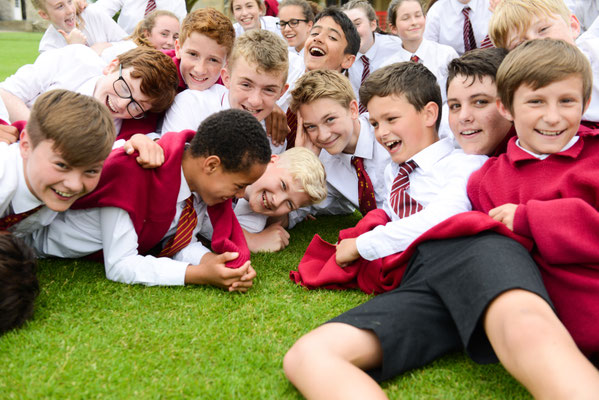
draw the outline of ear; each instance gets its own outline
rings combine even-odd
[[[119,59],[118,58],[114,58],[109,64],[104,67],[103,72],[104,75],[107,75],[115,71],[118,66],[120,63]]]
[[[376,19],[372,21],[370,21],[370,28],[371,32],[374,32],[376,30],[377,26],[377,21]]]
[[[221,161],[219,157],[215,155],[212,155],[205,158],[202,164],[203,172],[208,175],[210,175],[216,172],[217,172],[221,165]]]
[[[40,9],[39,11],[38,9],[38,14],[41,18],[45,20],[49,20],[49,15],[44,11]]]
[[[425,113],[425,126],[430,127],[435,127],[436,125],[437,120],[439,112],[439,108],[437,104],[437,103],[431,101],[427,103],[424,107],[422,111],[423,112]]]
[[[498,111],[502,117],[508,120],[513,122],[514,120],[512,114],[505,106],[498,97],[496,100],[496,104]]]
[[[587,110],[590,104],[592,95],[591,95],[584,106],[582,112],[583,115]]]
[[[354,99],[354,100],[351,101],[349,105],[349,111],[352,119],[356,120],[359,116],[359,106],[358,101]]]
[[[571,14],[570,19],[570,27],[572,35],[572,39],[574,40],[580,35],[581,31],[581,25],[577,17],[573,14]]]
[[[270,163],[274,163],[273,164],[279,161],[280,157],[280,156],[276,154],[272,154],[271,157]]]
[[[229,71],[227,66],[225,66],[225,67],[221,69],[221,76],[224,86],[228,89],[230,89],[230,79],[231,79]]]
[[[181,59],[181,47],[180,38],[179,38],[175,40],[175,54],[177,59]]]
[[[355,56],[355,55],[348,54],[344,54],[344,56],[341,65],[342,70],[346,70],[349,69],[354,62],[356,57]]]
[[[19,139],[19,145],[21,156],[24,160],[28,159],[33,149],[33,147],[29,136],[26,128],[24,128],[21,133]]]
[[[391,25],[390,24],[391,32],[392,34],[396,36],[398,36],[398,31],[396,27],[397,26]]]
[[[277,99],[278,101],[282,95],[288,90],[289,86],[290,85],[286,83],[282,89]]]

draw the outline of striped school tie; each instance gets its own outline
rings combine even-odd
[[[290,130],[286,138],[287,142],[286,149],[289,149],[295,147],[295,140],[297,132],[297,117],[296,113],[292,112],[290,108],[286,112],[286,117],[288,126]]]
[[[417,201],[410,197],[407,191],[410,183],[409,178],[409,174],[415,170],[418,166],[414,161],[409,161],[400,165],[398,174],[394,180],[391,188],[390,201],[393,210],[400,218],[404,218],[422,210],[424,208]]]
[[[155,0],[149,0],[146,7],[144,14],[144,17],[156,9],[156,4]]]
[[[353,156],[351,159],[351,165],[355,168],[358,179],[358,191],[359,209],[364,217],[368,212],[377,208],[374,189],[370,179],[364,167],[362,157]]]
[[[42,206],[42,205],[25,212],[16,214],[11,214],[4,217],[0,219],[0,231],[4,231],[9,229],[9,228],[18,223],[24,219],[38,211]]]
[[[364,66],[361,79],[361,84],[359,85],[362,85],[370,73],[370,67],[369,60],[367,56],[363,55],[360,59],[362,60]],[[359,105],[359,113],[361,114],[367,111],[367,110],[366,106],[361,103]]]
[[[158,256],[161,257],[171,257],[190,243],[194,229],[197,223],[197,214],[193,205],[193,195],[185,200],[185,204],[178,222],[175,234],[166,244]]]
[[[410,57],[410,61],[416,63],[420,63],[421,59],[415,54],[414,54]]]
[[[462,14],[464,15],[463,36],[465,51],[466,52],[477,48],[472,26],[471,21],[469,17],[469,13],[472,9],[469,7],[464,7],[462,10]]]

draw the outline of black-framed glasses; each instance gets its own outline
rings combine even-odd
[[[289,21],[285,21],[281,20],[278,22],[276,24],[279,29],[283,29],[288,25],[292,28],[294,28],[298,26],[300,22],[306,22],[307,24],[308,20],[306,19],[290,19]]]
[[[119,65],[119,78],[113,82],[113,87],[117,95],[121,98],[130,100],[126,107],[128,112],[132,118],[136,119],[140,119],[144,118],[145,112],[143,108],[138,102],[133,99],[130,88],[122,76],[122,65]]]

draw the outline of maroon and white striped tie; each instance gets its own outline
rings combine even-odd
[[[155,0],[149,0],[147,4],[146,9],[144,15],[145,16],[147,15],[156,9],[156,4]]]
[[[422,205],[412,198],[407,192],[410,184],[409,175],[412,172],[419,166],[412,160],[400,165],[398,174],[393,182],[390,194],[390,202],[393,210],[399,218],[404,218],[420,211],[423,209]]]
[[[369,60],[367,56],[363,55],[360,59],[362,60],[364,66],[362,75],[361,80],[361,84],[359,85],[362,85],[370,73],[369,62]],[[359,108],[359,113],[361,114],[367,111],[367,109],[365,105],[363,105],[360,101]]]
[[[192,238],[192,235],[197,223],[197,214],[193,205],[193,194],[190,197],[186,199],[185,204],[178,222],[175,234],[165,245],[161,252],[159,253],[159,257],[171,257],[189,244]]]
[[[476,42],[473,31],[472,25],[469,17],[469,13],[472,9],[469,7],[465,7],[461,10],[464,16],[463,37],[465,52],[467,52],[476,48]]]

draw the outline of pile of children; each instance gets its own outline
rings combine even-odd
[[[162,285],[209,284],[233,292],[247,292],[256,276],[249,252],[282,250],[289,244],[291,227],[312,215],[360,212],[363,216],[357,226],[340,232],[336,245],[314,238],[291,279],[309,288],[356,288],[379,295],[319,327],[297,341],[282,361],[287,378],[308,398],[386,398],[378,382],[427,364],[450,351],[464,349],[477,363],[499,362],[537,398],[596,398],[599,394],[599,277],[597,180],[599,117],[599,39],[590,20],[583,36],[577,15],[562,0],[438,0],[423,6],[419,0],[392,0],[388,10],[390,35],[380,31],[373,7],[364,0],[352,0],[342,8],[319,8],[304,0],[284,0],[278,7],[278,17],[268,15],[263,0],[233,0],[229,8],[237,23],[212,8],[192,11],[180,22],[180,2],[99,0],[89,6],[82,0],[40,0],[33,3],[51,24],[40,44],[40,56],[0,84],[0,333],[22,325],[32,314],[38,287],[33,249],[37,257],[96,257],[104,262],[107,279],[129,284]],[[119,26],[110,18],[120,9]]]

